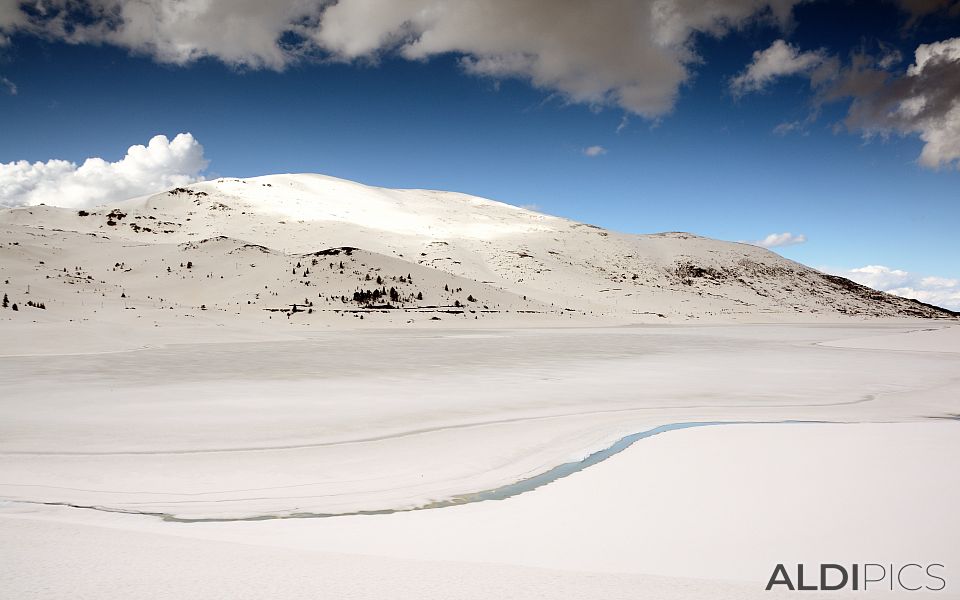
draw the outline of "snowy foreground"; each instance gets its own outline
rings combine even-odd
[[[947,589],[932,596],[956,599],[960,584],[960,484],[954,463],[960,454],[960,328],[955,322],[902,320],[806,324],[676,325],[592,328],[374,329],[247,335],[201,330],[135,350],[116,330],[104,338],[72,336],[69,353],[42,323],[6,324],[0,365],[0,598],[603,598],[771,598],[797,595],[763,590],[776,563],[943,563]],[[672,423],[712,423],[649,436],[595,464],[504,499],[477,501],[477,493],[520,482],[609,447],[625,436]],[[851,597],[901,598],[881,587]]]

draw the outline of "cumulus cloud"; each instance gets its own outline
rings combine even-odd
[[[776,79],[787,76],[802,74],[810,75],[819,67],[825,64],[829,58],[827,53],[823,49],[812,51],[802,52],[796,47],[781,39],[775,41],[770,47],[764,50],[754,52],[752,60],[747,66],[744,71],[731,79],[730,84],[731,91],[736,95],[762,90]]]
[[[960,311],[960,279],[920,275],[882,265],[869,265],[843,271],[832,270],[833,274],[841,275],[862,284],[878,290],[955,310]]]
[[[369,59],[391,49],[407,59],[420,60],[447,53],[461,54],[461,63],[469,73],[497,78],[514,77],[527,80],[539,88],[559,92],[570,101],[598,105],[615,105],[652,119],[671,111],[680,86],[689,79],[692,65],[701,60],[692,44],[696,33],[719,35],[759,17],[786,23],[797,0],[727,0],[705,3],[694,0],[609,0],[597,3],[567,0],[342,0],[328,7],[310,38],[321,48],[344,60]]]
[[[918,161],[921,166],[935,169],[960,165],[960,37],[918,46],[914,54],[914,62],[898,74],[891,70],[903,60],[898,50],[881,45],[879,54],[856,53],[845,63],[821,50],[804,52],[779,40],[766,50],[754,53],[754,59],[743,72],[731,80],[731,90],[738,95],[760,90],[780,76],[795,75],[807,76],[816,91],[813,111],[808,121],[815,119],[823,104],[844,100],[851,102],[843,124],[849,131],[858,132],[867,137],[916,134],[924,143]],[[802,128],[802,122],[780,124],[773,132],[783,134]],[[914,8],[916,15],[934,9],[936,2],[918,2]]]
[[[159,61],[181,65],[208,56],[241,67],[279,69],[313,57],[329,60],[374,62],[386,53],[417,61],[448,53],[460,54],[462,67],[472,74],[497,78],[517,77],[578,103],[617,106],[652,119],[671,111],[680,87],[691,78],[691,70],[702,60],[693,44],[698,33],[717,36],[760,19],[786,26],[798,0],[609,0],[598,2],[572,0],[277,0],[88,0],[79,3],[73,0],[0,0],[0,35],[22,32],[73,43],[107,43],[149,55]]]
[[[607,153],[607,149],[602,146],[598,145],[593,145],[583,149],[582,152],[585,156],[590,157],[597,157],[603,155]]]
[[[45,162],[18,161],[0,164],[0,207],[6,208],[42,204],[79,208],[113,202],[197,181],[208,163],[203,154],[203,146],[189,133],[180,133],[172,141],[162,135],[154,136],[146,146],[138,145],[131,146],[123,158],[115,162],[109,162],[101,158],[88,158],[80,165],[70,161],[53,159]]]
[[[306,22],[317,17],[323,3],[295,0],[264,2],[259,0],[88,0],[81,2],[73,0],[0,0],[0,34],[18,32],[80,44],[109,44],[152,56],[160,62],[182,64],[206,57],[213,57],[231,65],[255,68],[281,68],[298,54],[297,44],[281,40],[286,33],[296,34]]]
[[[805,243],[808,240],[804,234],[793,234],[789,232],[772,233],[759,240],[748,242],[750,244],[766,248],[770,248],[788,246]]]
[[[862,55],[854,57],[849,66],[844,68],[835,82],[826,87],[822,95],[823,101],[853,99],[844,123],[849,130],[858,131],[867,137],[895,133],[903,135],[917,134],[924,143],[918,161],[923,167],[934,168],[960,166],[960,37],[938,42],[920,45],[915,51],[914,62],[901,75],[895,75],[880,67],[876,58]]]

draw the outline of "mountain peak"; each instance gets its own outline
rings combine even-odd
[[[847,316],[894,317],[950,317],[952,313],[830,277],[757,246],[714,240],[682,231],[640,235],[620,233],[465,194],[433,190],[381,188],[316,174],[285,174],[242,179],[219,178],[85,211],[40,207],[0,212],[0,224],[11,247],[2,257],[2,266],[18,287],[43,296],[47,305],[73,317],[85,294],[121,300],[124,309],[198,316],[214,311],[237,318],[271,318],[271,311],[291,311],[290,306],[309,306],[311,317],[297,316],[307,323],[369,313],[370,320],[387,323],[416,321],[432,311],[463,318],[495,320],[507,315],[528,320],[610,322],[838,319]]]

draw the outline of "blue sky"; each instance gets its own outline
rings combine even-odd
[[[546,31],[543,36],[572,36],[557,61],[550,54],[553,44],[530,42],[537,28],[523,30],[526,57],[584,67],[587,73],[562,71],[544,77],[540,62],[507,68],[499,43],[515,50],[517,42],[470,31],[461,50],[453,42],[423,51],[408,41],[354,47],[368,30],[336,30],[320,21],[315,30],[279,33],[271,14],[238,15],[267,41],[204,43],[214,33],[171,42],[160,25],[144,37],[116,34],[116,24],[79,35],[75,23],[96,26],[101,3],[123,8],[123,0],[97,0],[84,15],[0,11],[0,163],[62,159],[80,164],[90,156],[118,162],[132,144],[144,144],[156,134],[192,133],[210,164],[194,176],[251,176],[281,172],[318,172],[383,186],[437,188],[468,192],[631,233],[683,230],[727,240],[760,240],[769,234],[791,232],[807,241],[775,248],[790,259],[843,272],[872,264],[910,274],[902,277],[862,273],[858,277],[876,286],[920,288],[920,275],[960,280],[957,237],[960,172],[951,148],[960,147],[960,110],[949,90],[944,111],[906,120],[889,113],[944,77],[916,78],[909,92],[898,91],[921,47],[959,39],[960,17],[947,1],[911,11],[895,2],[776,2],[727,17],[735,26],[722,26],[681,10],[682,43],[667,62],[644,70],[627,65],[603,81],[589,81],[591,70],[603,70],[610,57],[587,43],[578,55],[581,31]],[[21,168],[17,187],[0,177],[0,192],[12,206],[25,188]],[[960,41],[941,50],[947,67],[960,78]],[[618,31],[625,56],[647,42],[640,33]],[[625,101],[627,86],[658,90],[653,100]],[[426,23],[405,35],[442,37],[444,23]],[[888,78],[882,90],[860,84],[865,71]],[[585,23],[587,39],[609,33]],[[944,130],[936,148],[923,138]],[[777,58],[772,51],[779,39],[787,55]],[[679,79],[669,71],[675,62],[684,70]],[[334,20],[320,5],[317,19]],[[919,162],[923,151],[939,163]],[[544,4],[544,12],[569,3]],[[309,34],[322,40],[303,44]],[[454,13],[459,2],[444,5]]]

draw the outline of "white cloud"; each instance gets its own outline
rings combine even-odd
[[[208,163],[203,154],[203,146],[189,133],[181,133],[172,140],[162,135],[154,136],[146,146],[139,145],[131,146],[123,158],[115,162],[109,162],[99,158],[88,158],[81,165],[68,161],[55,159],[44,162],[17,161],[9,163],[0,163],[0,208],[44,204],[68,207],[88,207],[121,200],[197,181]]]
[[[316,0],[282,0],[275,2],[256,0],[133,0],[51,0],[20,2],[16,0],[0,0],[0,33],[21,32],[78,44],[110,44],[148,55],[162,62],[182,65],[204,57],[213,57],[233,66],[280,69],[297,56],[298,47],[280,42],[283,35],[300,31],[304,22],[317,18],[323,2]]]
[[[755,52],[753,60],[746,70],[731,80],[731,90],[737,95],[762,89],[778,77],[792,75],[806,76],[817,91],[814,110],[808,120],[815,119],[822,104],[842,100],[852,101],[844,122],[847,130],[860,132],[864,137],[917,134],[924,143],[918,161],[921,166],[934,169],[955,166],[960,169],[960,37],[917,46],[914,62],[898,75],[890,71],[903,59],[898,51],[882,44],[876,57],[860,51],[841,67],[840,60],[822,50],[803,52],[780,39],[764,51]],[[935,0],[901,1],[902,8],[917,17],[949,9],[946,3]],[[799,129],[793,123],[784,123],[775,128],[774,133],[783,134]]]
[[[783,122],[774,127],[773,132],[775,135],[784,136],[796,131],[803,131],[804,126],[804,122],[798,121],[791,121],[789,122]]]
[[[600,3],[575,0],[281,0],[87,0],[81,3],[70,0],[0,0],[0,35],[20,32],[77,43],[107,43],[151,56],[164,63],[183,64],[208,56],[239,67],[280,69],[309,58],[373,62],[386,53],[417,61],[448,53],[460,54],[463,67],[470,73],[497,78],[517,77],[578,103],[619,106],[632,113],[654,119],[672,110],[680,87],[691,78],[691,69],[702,61],[693,44],[697,34],[719,36],[762,18],[785,27],[798,0],[606,0]]]
[[[593,145],[583,149],[582,152],[585,156],[590,157],[597,157],[603,155],[607,153],[607,149],[602,146],[598,145]]]
[[[907,77],[922,83],[913,93],[901,100],[900,105],[903,109],[909,108],[907,122],[902,125],[905,130],[917,132],[925,143],[919,158],[920,164],[929,168],[936,168],[956,162],[960,169],[960,86],[957,82],[960,77],[960,36],[943,42],[922,45],[917,48],[915,63],[908,68]],[[943,76],[953,78],[949,81],[940,81]]]
[[[863,284],[876,289],[892,288],[903,284],[909,281],[911,277],[909,273],[905,271],[891,268],[881,265],[868,265],[863,267],[851,269],[849,272],[850,277],[856,281]]]
[[[918,46],[914,56],[914,63],[899,75],[894,75],[883,66],[893,64],[885,59],[889,54],[874,57],[862,54],[855,56],[839,73],[838,77],[821,91],[819,103],[848,99],[852,101],[844,123],[848,130],[860,132],[866,138],[895,134],[906,135],[917,134],[924,143],[918,161],[921,166],[934,169],[953,166],[960,168],[960,37]]]
[[[7,78],[0,76],[0,85],[4,86],[10,95],[17,95],[18,91],[16,84]]]
[[[752,60],[743,72],[734,77],[730,82],[731,91],[736,95],[741,95],[749,92],[760,91],[777,79],[782,77],[801,74],[809,75],[818,67],[824,64],[828,57],[824,50],[802,52],[796,47],[781,39],[775,41],[770,47],[764,50],[754,52]]]
[[[619,106],[631,112],[653,118],[671,111],[680,86],[690,78],[690,67],[699,60],[692,43],[695,32],[720,35],[761,15],[785,24],[796,0],[728,0],[706,3],[695,0],[611,0],[591,3],[580,0],[367,0],[341,0],[327,9],[312,37],[319,46],[346,60],[374,57],[392,48],[406,58],[417,60],[451,52],[463,55],[462,65],[471,73],[499,78],[512,77],[524,78],[540,88],[557,91],[572,102]]]
[[[804,243],[808,240],[804,234],[799,234],[795,235],[789,232],[772,233],[760,240],[753,241],[748,243],[766,248],[771,248],[795,245]]]
[[[903,297],[911,298],[960,312],[960,279],[918,275],[913,273],[880,265],[869,265],[844,271],[832,270],[828,272],[843,276],[869,287]]]

